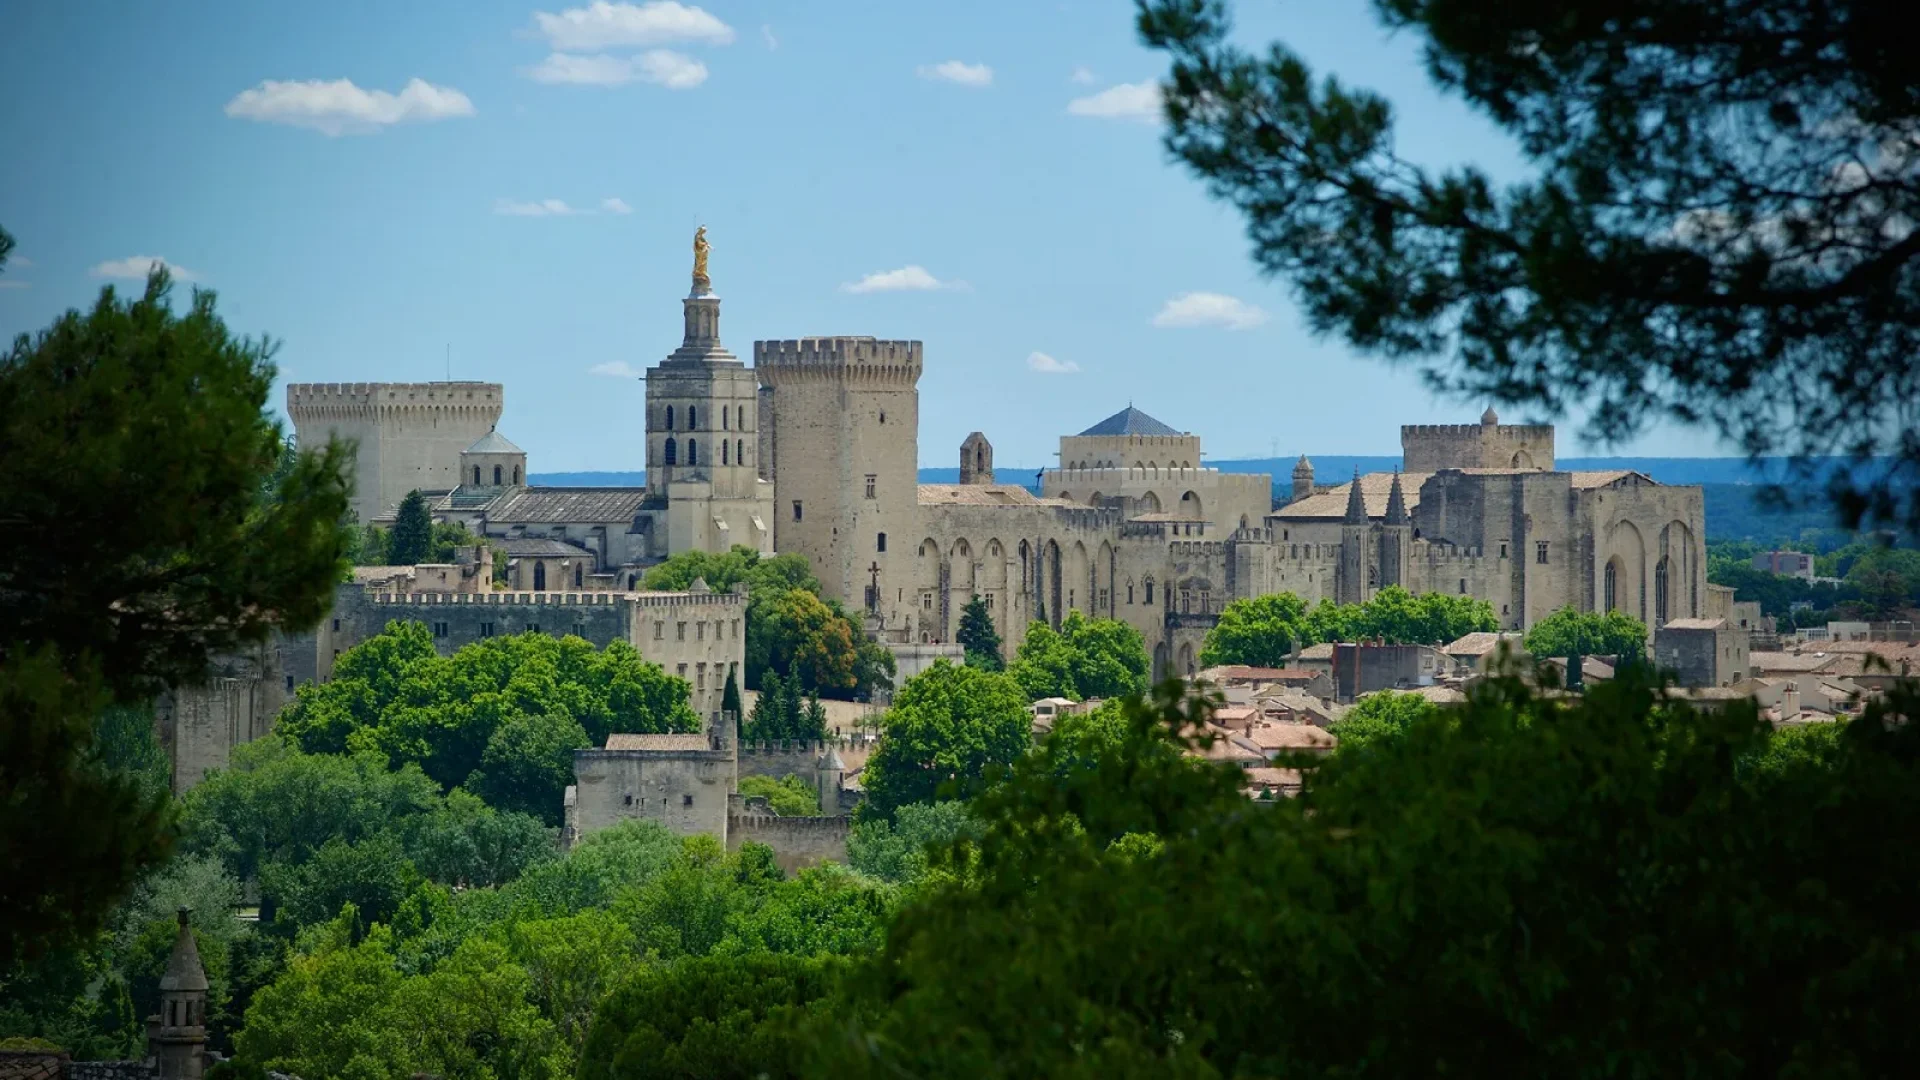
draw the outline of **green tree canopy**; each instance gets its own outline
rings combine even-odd
[[[162,799],[97,761],[92,742],[94,719],[109,703],[142,703],[170,685],[192,683],[206,674],[212,653],[264,641],[274,629],[308,627],[326,610],[346,546],[339,523],[347,507],[346,451],[337,445],[298,456],[267,498],[261,490],[281,464],[285,433],[265,408],[275,375],[270,342],[233,336],[216,312],[214,293],[198,289],[183,312],[173,310],[170,277],[157,268],[139,298],[125,301],[109,286],[89,311],[70,310],[38,334],[17,336],[0,361],[0,636],[0,968],[23,948],[40,949],[94,929],[134,880],[166,854],[169,815]]]
[[[1522,641],[1526,651],[1537,658],[1564,658],[1574,656],[1613,656],[1636,658],[1645,654],[1648,637],[1646,626],[1618,609],[1604,613],[1579,611],[1567,606],[1535,624]]]
[[[1329,725],[1328,730],[1339,740],[1338,747],[1345,750],[1371,745],[1379,741],[1399,738],[1416,722],[1425,717],[1434,707],[1419,694],[1388,691],[1377,691],[1361,698],[1336,721]]]
[[[1296,643],[1301,642],[1306,611],[1305,603],[1293,593],[1279,593],[1231,601],[1223,608],[1216,624],[1207,634],[1199,660],[1201,667],[1235,664],[1277,668],[1285,666]]]
[[[1905,942],[1916,932],[1920,856],[1907,839],[1920,824],[1918,699],[1908,690],[1846,726],[1838,740],[1760,766],[1779,738],[1748,704],[1700,713],[1670,701],[1634,669],[1578,698],[1540,697],[1517,677],[1485,680],[1466,705],[1413,720],[1400,737],[1330,756],[1310,771],[1302,794],[1249,812],[1238,770],[1185,757],[1170,733],[1194,724],[1196,704],[1171,687],[1153,708],[1130,705],[1121,737],[1091,760],[1074,766],[1047,740],[972,805],[983,832],[956,852],[969,871],[914,894],[819,1030],[822,1073],[868,1076],[1182,1075],[1407,1076],[1433,1074],[1581,1077],[1699,1073],[1788,1076],[1817,1061],[1817,1071],[1864,1075],[1902,1072],[1911,1046],[1904,1019],[1920,999]]]
[[[982,596],[975,594],[964,607],[955,640],[964,647],[966,663],[990,671],[1003,671],[1005,664],[1001,639],[994,624],[991,612]]]
[[[1500,126],[1525,161],[1524,178],[1502,183],[1476,164],[1435,171],[1399,155],[1387,98],[1315,73],[1284,43],[1253,53],[1232,40],[1224,0],[1142,0],[1139,31],[1173,60],[1164,95],[1167,148],[1246,217],[1257,263],[1291,284],[1310,325],[1374,354],[1423,362],[1443,387],[1556,413],[1578,403],[1594,436],[1618,439],[1663,416],[1707,426],[1751,453],[1891,455],[1834,479],[1844,511],[1920,522],[1920,447],[1901,408],[1920,394],[1920,247],[1920,196],[1907,137],[1920,109],[1911,61],[1885,44],[1899,33],[1898,6],[1863,0],[1792,0],[1760,5],[1640,4],[1627,17],[1609,0],[1499,6],[1380,0],[1372,6],[1385,26],[1420,41],[1430,80]],[[1824,479],[1826,463],[1808,459],[1803,474]]]
[[[641,970],[613,994],[597,1014],[581,1057],[579,1076],[587,1080],[750,1080],[757,1077],[799,1075],[801,1062],[792,1031],[832,987],[837,965],[828,960],[774,955],[684,960]]]
[[[801,777],[791,775],[777,780],[764,775],[740,776],[737,787],[742,798],[761,797],[768,799],[770,807],[775,813],[783,817],[820,816],[819,793]]]
[[[415,565],[427,561],[433,546],[434,524],[422,493],[417,489],[409,492],[398,506],[394,523],[387,537],[385,557],[393,565]]]
[[[1031,700],[1057,695],[1075,700],[1119,697],[1143,691],[1148,683],[1149,663],[1141,634],[1123,621],[1108,619],[1090,619],[1077,610],[1069,613],[1057,633],[1043,623],[1032,624],[1008,672]]]
[[[394,764],[416,763],[445,789],[473,780],[500,795],[513,781],[504,756],[521,751],[544,754],[544,764],[526,763],[518,778],[536,786],[516,789],[516,805],[530,807],[547,797],[564,759],[570,772],[572,720],[587,736],[579,746],[599,746],[611,732],[699,731],[700,721],[690,708],[688,683],[647,662],[626,642],[613,642],[600,651],[578,637],[557,638],[536,632],[485,639],[465,646],[449,657],[439,656],[424,623],[396,622],[340,657],[331,682],[303,685],[276,727],[311,753],[375,750]],[[490,747],[495,755],[491,773],[487,762]]]
[[[989,769],[1007,765],[1024,753],[1031,742],[1031,719],[1026,709],[1027,698],[1011,677],[942,661],[906,682],[883,718],[881,740],[862,772],[866,796],[859,810],[863,818],[891,818],[899,806],[965,796],[981,784]]]

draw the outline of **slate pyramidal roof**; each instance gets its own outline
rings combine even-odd
[[[465,453],[478,454],[515,454],[524,452],[495,430],[491,430],[466,449]]]
[[[1121,411],[1080,432],[1079,436],[1113,436],[1130,435],[1153,436],[1179,436],[1185,434],[1129,405]]]

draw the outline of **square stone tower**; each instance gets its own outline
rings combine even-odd
[[[503,385],[483,382],[428,382],[420,383],[290,384],[287,388],[287,408],[301,450],[322,447],[331,435],[356,444],[352,509],[363,524],[389,513],[411,490],[448,491],[460,485],[461,454],[495,429],[503,407]]]
[[[721,552],[740,544],[768,554],[773,551],[773,484],[760,478],[758,386],[753,372],[722,345],[719,332],[720,298],[713,293],[706,271],[704,230],[696,236],[696,263],[692,291],[683,301],[684,332],[682,345],[646,374],[646,476],[650,497],[666,501],[667,551],[699,550]]]
[[[879,615],[889,630],[912,630],[911,597],[914,552],[918,549],[917,384],[923,365],[921,342],[866,337],[829,337],[755,342],[754,363],[771,423],[773,474],[776,481],[775,540],[778,551],[804,554],[827,593],[850,608]]]

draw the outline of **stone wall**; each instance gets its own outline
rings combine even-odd
[[[847,841],[852,819],[845,816],[823,817],[781,817],[771,814],[744,812],[732,817],[726,835],[727,848],[733,852],[749,841],[765,844],[773,849],[776,863],[789,874],[807,867],[830,861],[844,863],[847,858]]]
[[[577,836],[584,836],[626,820],[654,821],[681,836],[705,834],[727,842],[728,801],[734,787],[734,756],[731,750],[633,751],[587,749],[575,751],[575,792],[572,818]]]
[[[443,491],[458,486],[460,453],[495,427],[502,410],[503,386],[481,382],[431,382],[417,383],[288,384],[286,408],[302,450],[325,445],[330,435],[358,444],[352,507],[363,523],[384,515],[412,490]]]
[[[1485,421],[1477,425],[1408,425],[1401,428],[1404,472],[1431,472],[1447,469],[1527,469],[1550,470],[1554,467],[1554,428],[1550,425],[1503,425]]]
[[[277,643],[250,648],[244,652],[216,657],[209,677],[201,684],[174,688],[155,701],[155,723],[160,742],[170,757],[172,790],[181,794],[199,782],[211,770],[227,767],[232,748],[271,732],[276,715],[290,698],[291,683],[282,663],[282,650]]]

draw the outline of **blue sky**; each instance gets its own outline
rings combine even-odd
[[[1283,286],[1255,272],[1238,217],[1167,160],[1142,105],[1165,60],[1138,45],[1125,0],[935,4],[911,0],[706,0],[692,4],[438,2],[281,4],[204,1],[173,5],[8,4],[0,8],[0,220],[20,242],[0,289],[0,333],[30,331],[157,255],[216,291],[231,326],[278,339],[284,380],[395,381],[445,378],[479,378],[507,384],[503,431],[529,451],[535,471],[640,468],[642,384],[632,377],[677,345],[693,227],[708,225],[726,342],[745,358],[754,339],[854,333],[924,340],[920,462],[946,466],[969,430],[985,430],[1003,463],[1049,464],[1058,439],[1132,402],[1170,424],[1202,434],[1210,457],[1395,453],[1398,424],[1471,421],[1484,403],[1435,400],[1414,374],[1307,335]],[[1477,160],[1511,176],[1518,162],[1490,125],[1428,89],[1412,39],[1387,37],[1359,0],[1240,3],[1240,31],[1250,40],[1286,39],[1318,68],[1385,92],[1399,109],[1401,151],[1428,164]],[[1662,428],[1616,451],[1668,455],[1724,453],[1701,434]],[[1562,453],[1583,450],[1563,426]]]

